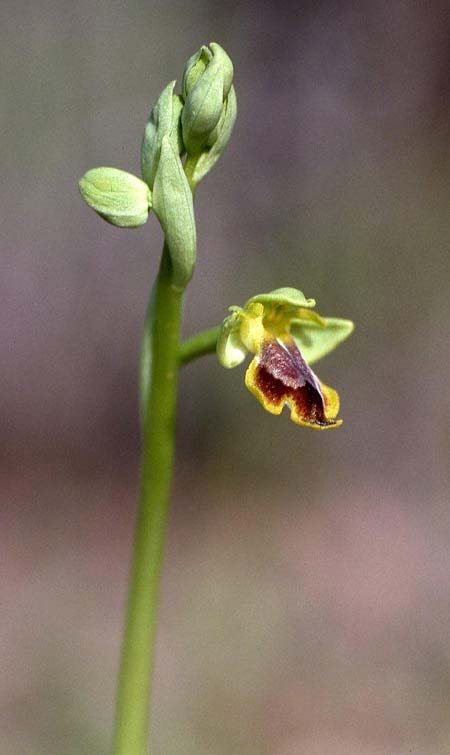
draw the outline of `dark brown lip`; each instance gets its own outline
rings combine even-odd
[[[297,415],[307,423],[323,427],[336,424],[336,419],[326,419],[324,397],[317,377],[303,358],[299,349],[293,341],[281,342],[274,340],[265,342],[261,351],[255,374],[255,384],[271,405],[278,406],[287,400],[295,406]]]

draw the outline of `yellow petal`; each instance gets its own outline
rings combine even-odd
[[[324,399],[325,409],[325,415],[327,419],[332,419],[336,418],[339,412],[340,404],[339,396],[337,392],[332,388],[321,382],[320,383]]]
[[[258,400],[267,411],[278,416],[282,412],[285,401],[283,396],[278,396],[274,393],[268,391],[264,392],[259,384],[259,360],[256,356],[248,366],[245,377],[245,385]]]
[[[333,389],[327,386],[320,381],[320,386],[322,391],[324,415],[325,421],[311,421],[299,412],[297,404],[291,400],[287,402],[291,409],[291,420],[302,426],[318,430],[331,429],[341,426],[343,421],[342,419],[337,419],[340,403],[338,393]]]
[[[259,353],[263,340],[269,335],[265,329],[263,323],[264,308],[262,304],[257,303],[253,303],[245,309],[247,310],[242,311],[241,316],[240,337],[247,350],[254,354]]]

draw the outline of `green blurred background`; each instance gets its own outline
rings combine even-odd
[[[447,755],[450,750],[450,514],[449,509],[450,323],[450,3],[376,0],[295,2],[133,2],[73,0],[3,0],[0,7],[2,178],[1,318],[0,718],[0,755],[107,755],[138,480],[137,355],[148,291],[157,267],[162,238],[157,222],[128,233],[102,223],[79,199],[76,180],[90,167],[109,164],[137,173],[141,135],[150,107],[167,81],[181,76],[185,60],[204,42],[219,41],[235,61],[239,117],[228,151],[197,192],[199,265],[187,296],[185,334],[219,323],[230,304],[241,304],[254,293],[289,284],[316,298],[322,314],[353,318],[358,326],[351,340],[317,366],[320,378],[340,391],[344,426],[334,433],[313,433],[265,413],[243,385],[243,370],[224,371],[213,356],[185,368],[181,379],[176,480],[164,574],[154,710],[154,755]]]

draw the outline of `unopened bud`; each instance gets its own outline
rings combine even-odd
[[[108,167],[100,167],[88,171],[79,182],[80,192],[85,202],[107,221],[115,226],[127,228],[137,227],[146,223],[151,205],[151,194],[147,185],[140,178],[121,170]]]
[[[197,156],[206,148],[211,147],[211,136],[217,128],[221,120],[225,103],[231,88],[233,77],[233,65],[227,53],[217,43],[211,43],[209,47],[202,47],[196,54],[191,57],[186,65],[183,78],[183,95],[185,102],[181,117],[183,138],[186,150],[190,156]]]
[[[235,123],[237,112],[236,94],[233,85],[224,104],[221,118],[218,125],[214,130],[208,139],[208,143],[211,143],[210,148],[202,152],[197,159],[192,174],[192,180],[194,185],[198,184],[212,168],[220,157],[228,143]]]

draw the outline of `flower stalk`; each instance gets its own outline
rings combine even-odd
[[[180,366],[184,365],[200,357],[216,352],[218,338],[220,331],[220,327],[218,326],[199,333],[184,341],[180,345],[178,355],[178,361]]]
[[[173,286],[172,267],[168,250],[165,244],[153,295],[152,317],[147,318],[143,340],[144,350],[150,338],[152,346],[151,379],[140,382],[146,395],[141,396],[143,411],[143,452],[140,494],[129,595],[123,642],[117,701],[113,751],[114,755],[143,755],[147,752],[149,733],[149,705],[154,659],[161,568],[173,466],[179,337],[183,294]]]

